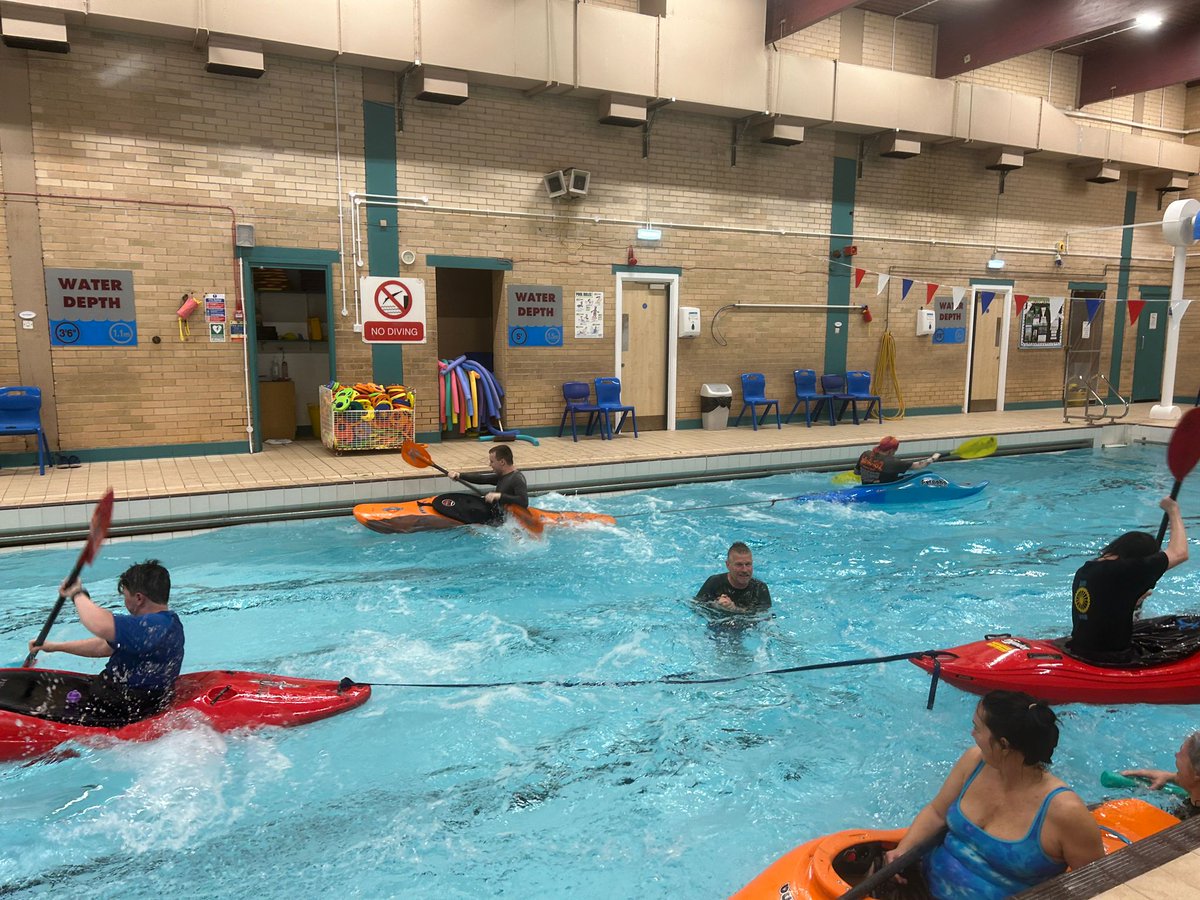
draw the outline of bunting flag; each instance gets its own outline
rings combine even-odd
[[[983,313],[986,314],[990,305],[995,297],[995,291],[982,291],[979,295],[981,303],[981,308]]]
[[[1140,300],[1128,299],[1127,306],[1130,324],[1135,324],[1140,314],[1146,303],[1146,300]]]
[[[1029,299],[1029,295],[1023,294],[1015,294],[1014,296],[1016,316],[1020,317],[1023,309]]]
[[[1170,310],[1172,315],[1180,319],[1184,316],[1192,300],[1180,300],[1178,301],[1172,301],[1170,305]]]
[[[939,288],[939,284],[928,283],[926,289],[926,305],[929,305],[933,300],[936,293]]]
[[[858,289],[866,273],[866,270],[861,268],[855,268],[854,273],[854,287]]]
[[[961,309],[965,293],[965,287],[954,287],[952,290],[953,301],[955,310]]]
[[[906,279],[902,279],[902,285],[901,302],[905,299],[913,284],[913,280],[905,278]]]
[[[885,274],[878,274],[878,283],[876,293],[878,295],[882,294],[890,280],[890,276]]]
[[[1099,298],[1090,298],[1085,300],[1087,312],[1087,323],[1091,324],[1103,301]]]

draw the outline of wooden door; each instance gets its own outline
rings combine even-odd
[[[635,407],[640,430],[662,430],[666,429],[669,287],[626,280],[622,286],[622,346],[621,365],[622,399]]]
[[[982,304],[977,293],[974,305],[973,346],[968,412],[995,411],[997,407],[1000,364],[1000,348],[1006,295],[998,290],[985,315],[982,310]]]

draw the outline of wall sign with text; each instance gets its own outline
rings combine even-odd
[[[508,346],[513,347],[561,347],[563,342],[562,286],[518,285],[507,285],[508,322]]]
[[[134,303],[133,272],[129,270],[48,268],[44,270],[51,346],[137,346],[137,330]]]

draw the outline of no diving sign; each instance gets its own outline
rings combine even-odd
[[[423,279],[391,277],[365,277],[360,280],[360,314],[363,325],[362,338],[365,343],[426,343],[425,285]]]

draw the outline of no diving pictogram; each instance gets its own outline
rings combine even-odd
[[[379,285],[375,290],[374,297],[374,303],[377,310],[384,316],[390,319],[403,319],[411,309],[413,304],[413,299],[411,291],[403,282],[396,280],[388,280]]]

